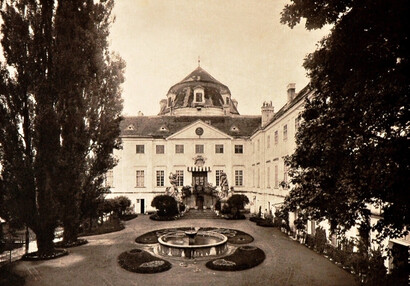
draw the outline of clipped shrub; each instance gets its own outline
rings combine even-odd
[[[233,219],[243,219],[245,218],[243,214],[241,214],[241,210],[243,210],[245,206],[245,205],[249,203],[249,198],[245,195],[234,194],[227,200],[227,204]]]
[[[305,240],[305,245],[310,248],[313,249],[315,246],[315,236],[311,235],[312,234],[307,234]]]
[[[326,231],[321,227],[317,227],[319,228],[316,228],[315,239],[315,246],[316,250],[320,253],[323,253],[325,249],[327,241],[326,235]]]
[[[151,204],[151,205],[157,209],[157,215],[161,217],[173,217],[177,215],[179,213],[178,208],[177,202],[174,197],[166,195],[161,195],[154,197],[154,198]]]

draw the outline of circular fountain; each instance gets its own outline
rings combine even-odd
[[[199,229],[192,230],[171,232],[163,235],[158,238],[159,244],[158,250],[159,254],[167,256],[178,257],[192,258],[214,256],[222,255],[227,249],[227,242],[228,238],[222,234],[210,231],[199,231]]]

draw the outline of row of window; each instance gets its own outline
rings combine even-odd
[[[282,130],[283,136],[283,141],[286,141],[288,138],[288,127],[286,123],[283,127],[283,132]],[[301,124],[301,120],[302,120],[301,116],[299,116],[295,118],[295,130],[298,130]],[[279,142],[279,131],[277,130],[275,131],[274,132],[274,143],[276,146]],[[267,148],[270,148],[271,144],[271,137],[269,134],[267,137]],[[260,149],[259,144],[259,139],[257,142],[257,151],[261,150]]]
[[[145,170],[136,170],[136,187],[145,187]],[[165,170],[156,170],[156,187],[165,187]],[[243,170],[235,170],[235,186],[243,186]],[[109,170],[106,174],[105,183],[106,187],[113,187],[113,171]],[[184,170],[176,170],[177,180],[177,186],[184,186]],[[220,182],[220,176],[223,170],[215,170],[215,178],[216,186],[219,186]]]
[[[182,144],[176,144],[175,147],[175,153],[178,154],[183,154],[184,152],[184,145]],[[204,145],[202,144],[199,144],[195,145],[195,153],[198,154],[203,154],[204,152]],[[216,144],[215,147],[215,153],[220,154],[224,153],[224,145],[222,144]],[[136,153],[139,154],[144,154],[145,152],[145,145],[141,144],[142,145],[136,145]],[[156,154],[164,154],[165,152],[165,146],[163,145],[156,145]],[[237,154],[243,154],[243,145],[235,145],[234,148],[234,153]]]
[[[275,164],[273,173],[274,177],[274,188],[278,188],[280,183],[279,180],[279,176],[278,165],[276,165]],[[261,179],[260,172],[260,168],[257,168],[256,173],[257,177],[255,181],[255,169],[253,171],[253,187],[255,187],[255,183],[256,181],[256,187],[259,188],[260,186],[260,177]],[[288,166],[284,163],[283,182],[287,185],[288,183]],[[271,169],[268,165],[266,175],[267,184],[266,187],[269,188],[271,187],[270,182],[271,184],[271,176],[270,178],[271,173]]]
[[[136,170],[136,187],[145,187],[145,171],[143,170]],[[156,186],[159,187],[164,187],[165,185],[165,171],[163,170],[157,170],[156,173]],[[244,175],[243,170],[235,170],[235,186],[243,186],[243,181],[244,183],[243,177]],[[182,187],[180,186],[184,186],[184,171],[182,170],[176,170],[175,173],[177,176],[177,186]],[[223,171],[224,170],[217,170],[215,171],[216,181],[216,185],[219,186],[220,180],[220,176]]]

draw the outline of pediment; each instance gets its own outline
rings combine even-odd
[[[199,120],[185,127],[167,138],[168,139],[200,139],[198,138],[205,139],[232,139],[232,137],[216,128],[208,124],[201,120]]]

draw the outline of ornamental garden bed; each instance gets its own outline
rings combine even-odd
[[[68,255],[68,251],[64,249],[55,249],[53,253],[46,255],[39,255],[38,252],[33,252],[25,254],[22,256],[21,260],[30,261],[37,261],[54,259],[59,258],[63,256]]]
[[[140,249],[133,249],[126,252],[121,253],[118,257],[118,262],[121,267],[129,271],[139,273],[156,273],[166,271],[172,268],[172,264],[171,263],[163,259],[156,257],[152,255],[148,252]]]
[[[170,221],[177,220],[178,217],[176,216],[160,216],[156,213],[151,215],[150,214],[150,218],[151,220],[160,221]]]
[[[254,239],[252,236],[242,231],[233,229],[208,227],[206,228],[202,228],[199,230],[208,231],[214,231],[225,235],[228,239],[228,243],[235,244],[244,244],[251,243]],[[183,227],[179,228],[175,228],[163,229],[156,230],[149,232],[137,237],[135,240],[137,243],[146,244],[154,244],[158,242],[158,237],[159,237],[170,232],[182,231],[186,231],[191,229],[188,227]]]
[[[238,271],[247,269],[252,268],[258,265],[264,261],[266,257],[264,251],[259,248],[252,246],[241,246],[235,250],[232,254],[224,257],[211,260],[206,263],[206,267],[213,270],[228,271]]]
[[[90,229],[92,230],[86,229],[85,229],[78,235],[81,236],[86,236],[97,235],[114,232],[123,230],[125,228],[122,222],[118,219],[114,219],[106,221],[101,225],[99,225],[95,228]]]

